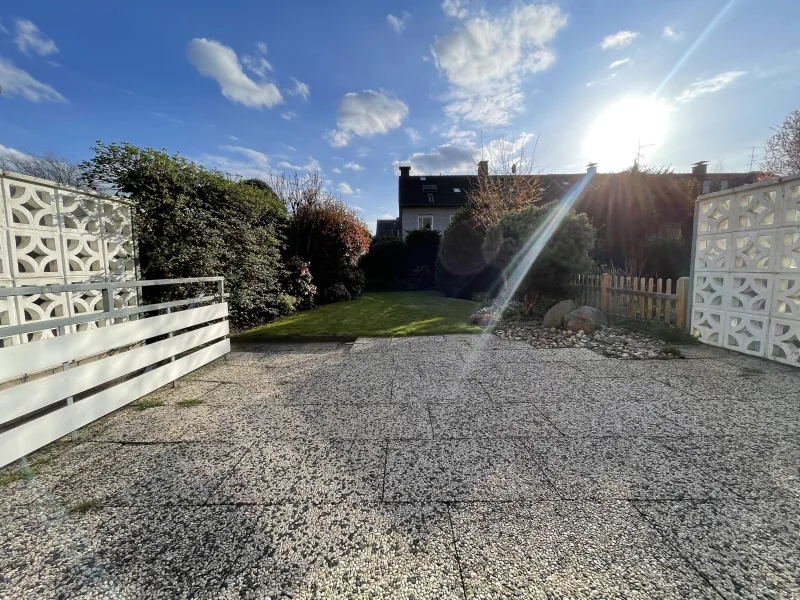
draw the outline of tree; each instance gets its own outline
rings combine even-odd
[[[326,291],[339,283],[344,285],[351,297],[359,297],[365,282],[363,271],[358,268],[359,260],[368,249],[371,239],[370,231],[355,209],[350,208],[339,198],[323,188],[319,174],[312,173],[302,178],[295,174],[293,179],[282,174],[271,178],[269,185],[290,211],[290,218],[287,230],[287,254],[299,257],[308,263],[314,281],[320,291],[320,300],[324,302],[326,298],[341,297]]]
[[[480,164],[478,177],[473,179],[473,183],[468,193],[468,200],[466,210],[475,227],[480,231],[485,231],[501,219],[508,211],[519,211],[540,201],[542,197],[539,178],[535,174],[535,151],[528,157],[525,153],[524,144],[508,142],[502,138],[484,149],[487,159]]]
[[[163,150],[141,149],[129,144],[99,144],[94,148],[95,156],[81,165],[87,186],[111,190],[134,201],[133,217],[142,274],[145,279],[161,279],[224,275],[230,295],[230,319],[236,329],[263,323],[282,315],[282,282],[286,275],[280,256],[284,241],[283,232],[288,216],[285,207],[276,197],[255,186],[235,181],[218,171],[208,171],[177,154],[169,155]],[[145,287],[147,301],[163,299],[163,292]],[[175,290],[184,295],[188,290]]]
[[[44,153],[40,155],[12,151],[0,157],[0,169],[6,170],[74,187],[80,187],[82,180],[82,171],[80,165],[74,163],[69,160],[50,151]]]
[[[569,212],[563,218],[545,242],[529,269],[523,275],[517,294],[521,296],[525,312],[528,313],[542,296],[555,298],[564,293],[571,277],[576,274],[585,273],[591,265],[589,255],[594,243],[595,231],[586,215]],[[491,256],[495,265],[503,271],[504,284],[508,285],[513,272],[520,264],[524,264],[522,253],[534,235],[544,235],[537,230],[552,216],[551,212],[558,209],[555,203],[548,205],[531,207],[520,212],[507,213],[493,226],[488,230],[484,244],[484,255]]]
[[[762,164],[762,170],[780,176],[792,175],[800,172],[800,110],[796,110],[788,115],[788,116],[773,136],[768,139],[765,148],[765,158]]]

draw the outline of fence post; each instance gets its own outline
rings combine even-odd
[[[57,328],[57,333],[59,337],[65,335],[66,331],[66,326],[61,326]],[[70,368],[70,362],[69,361],[62,363],[62,371],[68,371]],[[74,400],[73,396],[66,397],[66,403],[68,407],[73,404]],[[77,441],[77,431],[70,432],[70,437],[72,441]]]
[[[610,297],[611,275],[607,273],[603,273],[600,277],[600,310],[607,314],[610,309]]]
[[[686,332],[687,316],[689,281],[689,277],[682,277],[677,280],[676,291],[677,298],[676,305],[676,311],[675,318],[676,328]]]

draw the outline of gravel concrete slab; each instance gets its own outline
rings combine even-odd
[[[182,379],[177,381],[175,387],[169,385],[161,388],[144,397],[144,399],[161,401],[166,405],[171,406],[176,404],[181,401],[203,399],[211,392],[215,390],[224,384],[208,381],[195,381]]]
[[[561,503],[542,502],[533,504],[515,503],[452,506],[452,519],[467,598],[520,598],[533,599],[558,598],[695,599],[718,598],[713,589],[626,503]]]
[[[496,438],[538,436],[557,436],[561,435],[550,423],[537,405],[529,403],[515,403],[497,404],[489,402],[449,402],[429,405],[434,438],[468,438],[473,437]]]
[[[135,442],[146,443],[183,441],[187,432],[188,424],[184,418],[186,414],[183,410],[173,406],[159,406],[140,410],[130,407],[117,411],[103,420],[95,423],[86,428],[86,438],[91,441],[116,442]]]
[[[796,397],[777,397],[766,400],[741,400],[733,398],[722,400],[704,400],[677,402],[670,403],[670,410],[681,426],[693,435],[702,435],[717,436],[732,435],[741,436],[766,435],[783,436],[800,435],[800,407]]]
[[[763,499],[790,497],[800,498],[800,437],[754,436],[735,436],[713,437],[696,436],[692,437],[660,440],[662,444],[678,454],[683,461],[694,464],[708,474],[720,487],[725,489],[728,497]]]
[[[248,540],[243,558],[228,577],[223,588],[216,597],[220,600],[263,600],[267,598],[346,598],[451,599],[464,598],[446,507],[439,505],[397,505],[361,504],[357,505],[285,505],[265,507],[252,537]]]
[[[726,598],[800,598],[800,570],[797,558],[800,545],[800,500],[794,499],[715,502],[637,503],[636,507],[661,533],[672,546]]]
[[[655,402],[585,401],[587,402],[561,402],[542,405],[542,412],[558,431],[568,436],[579,437],[629,436],[681,436],[691,434],[690,430],[679,414],[666,405]]]
[[[309,431],[309,435],[332,439],[431,439],[431,427],[428,413],[424,405],[397,404],[387,405],[342,405],[319,406],[315,412],[309,414],[304,426]]]
[[[211,493],[209,503],[242,503],[263,504],[309,502],[315,503],[381,501],[386,449],[385,442],[367,441],[338,441],[318,439],[301,440],[259,441],[245,454],[228,475],[222,484]]]
[[[716,478],[710,464],[689,460],[678,440],[673,448],[665,445],[655,438],[630,438],[609,437],[605,438],[559,438],[533,439],[526,442],[535,460],[563,500],[606,499],[701,499],[730,496],[731,492]]]
[[[577,401],[585,399],[583,395],[583,386],[586,378],[570,371],[552,372],[548,368],[543,368],[538,372],[530,371],[514,376],[505,370],[476,376],[493,402],[516,402],[543,403]],[[562,363],[547,363],[548,365]]]
[[[390,443],[387,458],[384,500],[390,502],[467,501],[510,501],[524,499],[553,499],[556,495],[519,440],[479,439],[457,440],[409,441],[394,441]]]
[[[647,377],[639,377],[631,381],[613,378],[591,379],[584,382],[580,387],[580,400],[589,402],[600,401],[633,402],[659,402],[663,403],[691,401],[695,400],[686,391],[674,388],[666,384]]]
[[[285,402],[289,404],[362,404],[369,403],[380,404],[392,402],[392,375],[390,369],[373,371],[371,376],[366,373],[355,374],[351,371],[344,373],[337,379],[332,379],[316,377],[298,394]]]
[[[423,376],[405,375],[401,374],[394,377],[392,392],[392,401],[400,403],[431,402],[435,403],[456,401],[465,402],[486,402],[489,397],[480,382],[474,379],[467,379],[459,377],[445,377],[429,374]]]

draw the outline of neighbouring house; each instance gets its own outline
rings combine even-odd
[[[470,191],[475,187],[477,178],[482,174],[488,176],[488,161],[479,161],[476,175],[411,175],[411,166],[399,166],[400,174],[398,178],[398,219],[377,220],[376,235],[400,235],[404,237],[411,231],[418,229],[431,229],[443,232],[460,209],[466,204]],[[698,195],[724,190],[755,182],[759,172],[707,173],[707,161],[701,161],[692,165],[691,173],[672,173],[662,177],[677,177],[697,181]],[[587,173],[570,173],[566,174],[538,174],[542,195],[542,203],[558,201],[568,193],[571,187],[585,177]],[[673,231],[679,224],[665,223],[664,232]],[[597,165],[590,162],[586,172],[596,173]],[[611,178],[617,174],[598,174],[594,177]],[[532,177],[527,175],[517,175],[517,177]]]

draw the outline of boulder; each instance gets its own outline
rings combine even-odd
[[[566,300],[561,302],[560,302],[551,308],[544,317],[542,326],[548,328],[562,328],[564,324],[564,317],[571,312],[578,308],[577,304],[571,300]]]
[[[596,308],[588,306],[584,306],[576,309],[567,314],[563,320],[565,329],[575,332],[582,331],[587,334],[592,334],[597,330],[608,324],[607,317],[603,312]]]
[[[494,315],[490,313],[476,313],[471,316],[471,323],[478,326],[483,327],[488,327],[493,323]]]

